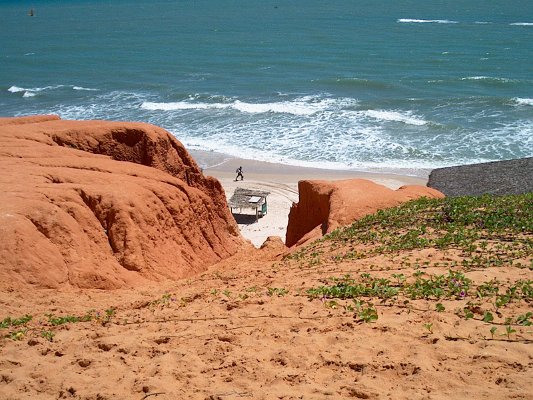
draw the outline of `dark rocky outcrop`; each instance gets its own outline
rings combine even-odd
[[[513,160],[492,162],[435,169],[431,172],[427,186],[438,190],[450,197],[463,196],[476,196],[485,194],[504,195],[519,194],[533,192],[533,157]]]

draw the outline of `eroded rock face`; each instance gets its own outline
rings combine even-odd
[[[180,142],[163,129],[148,124],[95,121],[63,121],[54,116],[0,119],[0,162],[2,173],[0,177],[0,229],[0,283],[5,284],[28,284],[53,288],[68,286],[90,288],[115,288],[134,285],[142,282],[186,277],[204,270],[211,264],[235,253],[243,244],[237,225],[228,210],[223,189],[216,179],[204,176]]]
[[[299,202],[294,204],[290,211],[285,244],[289,247],[302,244],[320,237],[325,234],[330,232],[341,226],[349,225],[354,221],[382,209],[395,206],[403,202],[421,197],[436,198],[444,197],[444,195],[436,190],[422,186],[411,185],[402,187],[397,190],[393,190],[365,179],[349,179],[351,180],[333,181],[307,180],[298,182]]]

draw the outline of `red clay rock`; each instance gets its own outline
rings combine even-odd
[[[58,120],[61,118],[56,115],[31,115],[33,116],[13,117],[0,118],[0,126],[5,125],[18,125],[32,123],[42,122],[54,120]]]
[[[288,249],[282,239],[278,236],[269,236],[260,247],[260,251],[255,253],[256,254],[255,259],[274,260],[279,259],[282,255],[286,253]]]
[[[223,189],[216,179],[204,176],[180,142],[163,129],[148,124],[95,121],[62,121],[53,116],[0,119],[0,163],[2,167],[0,201],[0,282],[4,285],[28,284],[52,288],[71,286],[87,288],[117,288],[151,280],[176,279],[189,276],[204,270],[210,265],[235,253],[244,244],[238,228],[228,209]]]
[[[349,225],[354,221],[382,209],[395,206],[403,202],[425,196],[431,198],[441,198],[445,196],[436,190],[422,186],[403,186],[397,190],[393,190],[365,179],[353,179],[337,181],[306,180],[298,182],[299,194],[299,202],[294,204],[290,211],[286,237],[286,245],[290,247],[301,244],[320,237],[325,234],[330,232],[341,226]]]

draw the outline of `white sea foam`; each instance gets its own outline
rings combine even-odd
[[[484,21],[476,21],[475,24],[485,25],[488,24],[492,24],[492,22]]]
[[[29,91],[36,92],[40,92],[49,90],[53,90],[62,88],[66,85],[49,85],[49,86],[33,88],[26,89]]]
[[[529,157],[533,156],[533,125],[532,120],[518,120],[498,127],[492,130],[484,137],[477,137],[471,141],[479,140],[475,144],[477,153],[481,155],[487,154],[496,159],[506,159],[517,158],[516,151],[522,149],[520,157]],[[530,149],[524,154],[524,149]]]
[[[363,112],[349,108],[339,109],[336,102],[335,106],[311,116],[296,116],[288,114],[242,116],[235,124],[219,123],[199,124],[192,130],[188,127],[175,129],[169,128],[186,146],[204,150],[221,152],[237,157],[309,167],[340,169],[371,169],[376,167],[393,169],[404,168],[413,168],[417,162],[424,163],[426,168],[431,164],[430,155],[425,159],[419,160],[413,155],[420,152],[416,143],[412,145],[401,136],[389,135],[383,118],[376,120]],[[393,118],[421,124],[420,120],[410,121],[405,114],[399,113]],[[415,118],[410,113],[409,118]],[[422,164],[415,166],[422,168]]]
[[[17,86],[11,86],[8,90],[9,92],[14,93],[22,92],[28,90]]]
[[[464,77],[460,79],[462,80],[488,80],[492,79],[491,77],[483,76],[473,76],[469,77]]]
[[[457,24],[458,22],[459,21],[447,20],[441,20],[439,19],[435,20],[415,19],[398,19],[397,22],[400,23],[429,23],[448,24]]]
[[[93,100],[89,103],[81,104],[77,103],[63,104],[59,104],[53,108],[45,111],[48,113],[57,114],[66,119],[78,119],[82,120],[99,119],[131,120],[133,115],[138,113],[138,104],[145,100],[144,96],[139,93],[116,91],[110,92],[99,92]],[[162,123],[158,121],[152,121],[160,126]]]
[[[157,110],[166,111],[189,110],[224,109],[230,108],[245,113],[257,114],[264,113],[280,113],[304,116],[313,114],[324,111],[332,107],[339,107],[346,103],[346,99],[335,100],[331,99],[320,99],[310,96],[306,96],[289,101],[262,103],[253,103],[236,100],[226,103],[213,103],[184,101],[178,102],[143,102],[140,108],[153,111]],[[350,98],[352,106],[356,101]]]
[[[156,111],[157,110],[166,111],[189,110],[217,109],[229,108],[232,104],[210,103],[194,103],[188,102],[182,101],[184,102],[143,102],[140,107],[146,110]]]
[[[224,142],[213,143],[212,141],[196,138],[184,139],[184,135],[175,134],[186,147],[207,151],[212,151],[229,155],[233,157],[304,167],[337,170],[361,170],[391,172],[396,172],[406,175],[427,176],[425,172],[434,168],[469,163],[470,159],[460,163],[456,160],[437,163],[430,159],[418,159],[407,156],[414,149],[407,146],[391,141],[379,129],[359,128],[357,137],[351,132],[336,137],[334,142],[329,141],[318,143],[311,138],[301,139],[301,143],[283,147],[283,154],[280,154],[279,149],[254,149],[248,145],[238,146]],[[385,151],[395,151],[403,156],[392,159],[384,156]],[[352,154],[349,149],[359,149],[360,154]],[[375,157],[367,157],[372,153]],[[312,157],[301,159],[307,155]],[[384,152],[380,157],[380,150]]]
[[[500,77],[480,76],[472,76],[468,77],[464,77],[460,79],[463,81],[479,81],[494,82],[507,83],[514,82],[514,80],[506,78]]]
[[[513,98],[512,100],[519,105],[524,105],[533,106],[533,98],[520,98],[516,97],[518,98]]]
[[[278,97],[279,101],[256,103],[252,101],[221,96],[192,95],[181,102],[154,102],[154,98],[141,93],[108,92],[102,91],[83,104],[65,105],[45,111],[58,114],[65,119],[131,119],[133,115],[172,131],[188,148],[219,152],[235,157],[309,167],[397,172],[417,174],[422,170],[445,166],[527,156],[523,149],[533,148],[533,134],[531,122],[525,121],[488,131],[466,130],[459,135],[454,131],[446,129],[435,129],[435,124],[412,104],[409,111],[393,106],[375,110],[362,109],[354,98],[333,98],[326,94],[293,98],[293,95]],[[517,107],[525,100],[512,99]],[[438,120],[438,113],[430,118]]]
[[[228,118],[193,118],[196,122],[182,126],[173,122],[169,125],[161,124],[175,134],[187,147],[210,151],[216,151],[237,157],[302,166],[337,169],[371,169],[376,167],[393,169],[404,168],[429,168],[432,162],[430,153],[425,159],[418,160],[414,155],[422,153],[418,144],[411,144],[401,136],[389,135],[386,122],[391,121],[408,125],[421,126],[429,123],[412,112],[393,110],[357,110],[357,100],[350,98],[331,98],[323,96],[306,96],[287,101],[265,103],[253,103],[228,99],[224,105],[229,110],[239,110],[242,114],[227,117],[234,121],[229,123]],[[174,122],[174,116],[166,114],[155,114],[159,121],[167,119]],[[182,109],[196,103],[189,100],[171,107]],[[168,108],[169,103],[158,103],[155,108]],[[148,109],[152,105],[143,102],[142,109]]]
[[[242,112],[253,113],[283,113],[295,115],[311,115],[325,110],[332,105],[333,101],[328,99],[324,99],[317,102],[309,101],[313,99],[305,97],[307,98],[302,98],[291,101],[266,103],[247,103],[236,100],[232,107]]]
[[[408,112],[402,113],[397,111],[377,110],[368,110],[363,112],[363,114],[370,117],[378,120],[400,122],[412,125],[420,126],[428,124],[428,121],[422,119],[412,115],[412,113]]]
[[[13,85],[7,90],[12,93],[17,93],[24,92],[23,97],[27,98],[36,96],[37,93],[49,90],[53,90],[58,89],[64,87],[64,85],[53,85],[42,87],[28,88],[24,88]]]
[[[81,91],[98,91],[98,89],[88,88],[83,87],[79,86],[72,86],[73,91],[74,90]]]
[[[517,22],[513,23],[508,24],[510,25],[513,26],[533,26],[533,22]]]

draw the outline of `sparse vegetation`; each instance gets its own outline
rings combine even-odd
[[[273,296],[282,297],[288,294],[288,290],[284,288],[269,287],[267,290],[267,295],[269,296]]]
[[[115,315],[115,308],[111,307],[102,312],[91,310],[81,316],[73,315],[61,315],[57,316],[50,313],[44,315],[45,319],[36,321],[32,315],[26,315],[18,318],[6,317],[0,323],[0,329],[4,329],[8,332],[2,335],[3,337],[18,341],[28,337],[34,337],[39,336],[51,342],[53,341],[56,334],[55,329],[59,328],[63,325],[68,324],[89,322],[91,321],[106,325],[110,322]]]
[[[5,329],[11,327],[15,327],[23,325],[25,325],[33,319],[34,318],[30,315],[25,315],[25,316],[17,318],[5,317],[0,323],[0,329]]]
[[[40,332],[42,337],[52,343],[55,336],[55,332],[48,330],[44,330]]]
[[[55,316],[52,314],[47,314],[48,319],[48,323],[53,326],[57,326],[69,323],[86,322],[91,321],[96,315],[91,312],[89,312],[82,316],[67,315],[63,316]]]
[[[426,202],[421,201],[407,226],[403,221],[375,220],[351,235],[338,231],[272,266],[272,261],[243,261],[230,276],[207,272],[195,281],[172,283],[147,298],[147,291],[122,297],[120,307],[102,307],[102,299],[97,299],[99,310],[71,309],[57,302],[49,306],[54,314],[22,315],[24,308],[16,315],[0,319],[0,346],[11,352],[25,350],[78,373],[108,370],[110,363],[130,371],[176,359],[180,368],[166,371],[185,381],[191,365],[196,375],[224,379],[222,385],[234,385],[231,379],[265,368],[286,369],[282,376],[287,385],[330,381],[334,374],[341,377],[328,393],[317,393],[318,397],[355,397],[344,386],[344,380],[363,386],[372,380],[385,382],[392,377],[418,384],[416,374],[424,374],[423,385],[409,395],[425,394],[426,383],[443,374],[454,377],[461,386],[466,375],[474,381],[498,382],[503,370],[508,380],[527,387],[529,375],[523,353],[532,342],[533,309],[533,278],[529,270],[532,254],[528,249],[533,232],[516,229],[516,217],[508,217],[514,227],[508,228],[501,224],[491,232],[480,222],[489,219],[477,208],[478,219],[466,226],[453,221],[453,212],[446,211],[450,221],[424,225],[435,207],[445,209],[444,201]],[[156,387],[141,382],[137,387],[139,398],[158,393]],[[71,343],[79,338],[94,345],[82,356]],[[433,370],[418,362],[425,355],[438,362]],[[253,397],[254,393],[228,391],[219,394]],[[499,387],[498,397],[509,388],[494,384],[491,388]],[[301,362],[303,352],[309,353],[309,362]],[[437,242],[438,236],[449,232],[445,241]],[[121,341],[121,336],[132,334],[139,336]],[[310,370],[322,370],[320,375],[309,375]],[[197,388],[203,388],[201,380],[196,380]],[[445,227],[447,223],[457,224],[455,228]]]
[[[369,268],[376,273],[363,272],[357,278],[347,274],[322,281],[322,285],[309,288],[306,293],[310,299],[353,301],[376,299],[382,303],[393,303],[402,307],[415,300],[436,301],[429,308],[442,314],[447,309],[440,300],[457,301],[460,305],[454,313],[463,319],[473,319],[486,323],[498,323],[508,326],[530,326],[532,313],[528,313],[513,317],[511,305],[522,302],[528,304],[533,300],[533,281],[528,279],[503,282],[495,278],[480,282],[467,275],[470,271],[504,267],[525,268],[533,263],[533,194],[496,197],[491,196],[452,198],[440,200],[419,199],[366,217],[345,228],[337,230],[285,259],[300,263],[304,268],[315,264],[317,256],[331,253],[328,259],[335,263],[348,262],[353,259],[366,259],[385,254],[393,265],[379,266],[373,265]],[[419,251],[432,248],[442,256],[433,260],[408,255],[413,251]],[[431,272],[432,268],[447,268],[446,274]],[[404,269],[414,270],[411,277],[400,271]],[[339,309],[348,310],[352,307],[341,303]],[[505,331],[508,337],[515,331]]]
[[[331,258],[337,262],[352,258],[364,259],[378,254],[397,253],[401,251],[428,248],[434,248],[442,250],[453,249],[460,252],[462,259],[461,265],[466,269],[483,268],[511,263],[515,260],[530,257],[533,252],[533,193],[523,195],[496,197],[492,196],[433,199],[424,198],[406,203],[398,207],[383,210],[357,221],[348,227],[339,229],[296,253],[289,255],[287,259],[299,260],[310,265],[316,265],[318,257],[328,252],[332,253]],[[404,267],[427,268],[435,265],[428,261],[423,263],[404,260]],[[523,263],[518,261],[515,267],[524,268],[526,264],[533,265],[530,259]],[[341,253],[336,249],[347,249]]]

